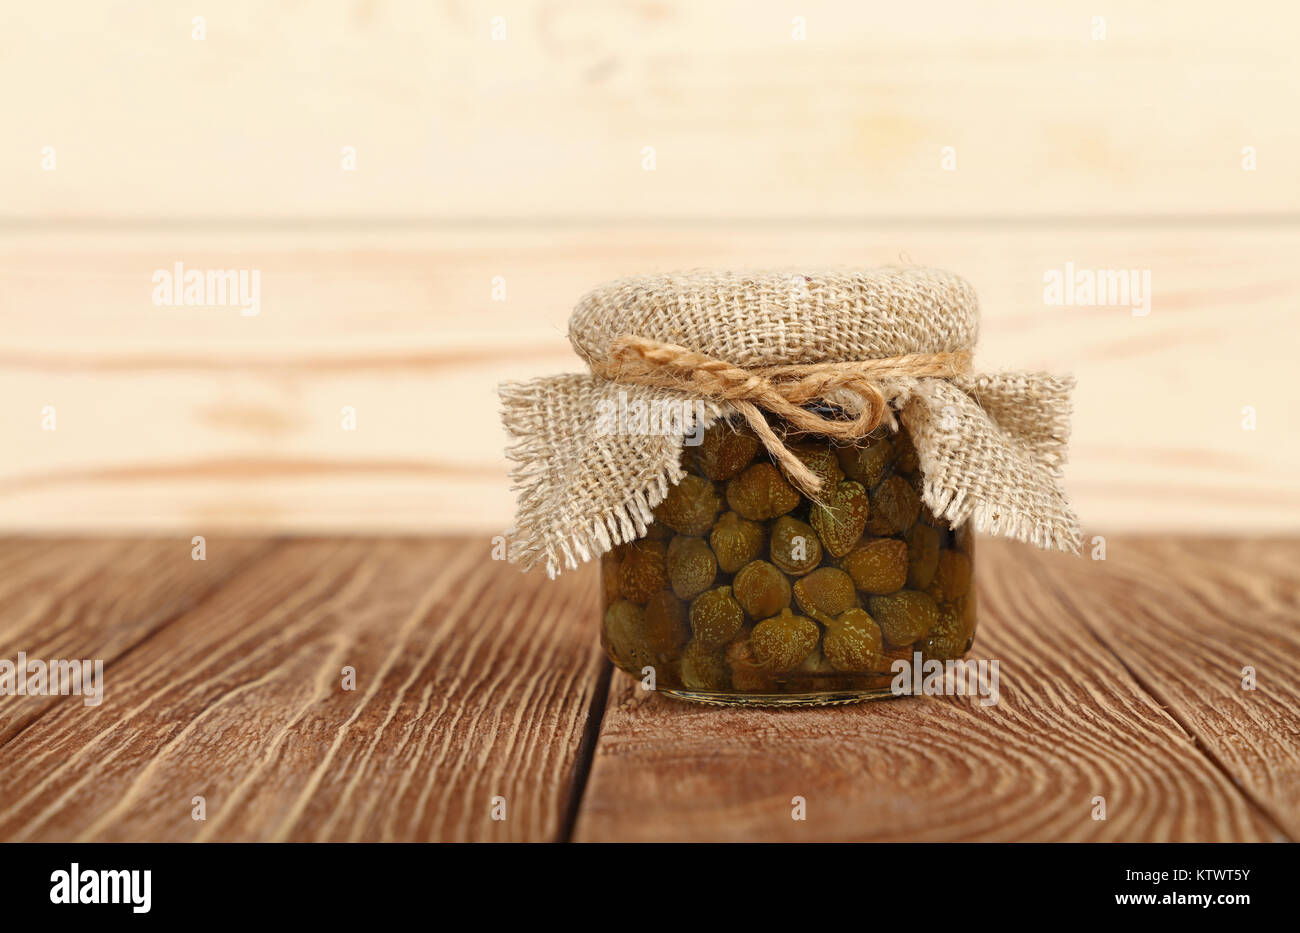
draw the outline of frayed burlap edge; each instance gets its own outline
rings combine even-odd
[[[526,571],[541,562],[552,579],[564,568],[574,569],[619,545],[643,537],[654,519],[653,511],[686,473],[679,463],[687,436],[735,413],[731,405],[691,399],[673,391],[624,388],[663,400],[694,403],[700,415],[690,419],[681,435],[605,437],[601,444],[643,445],[651,448],[634,458],[650,465],[637,482],[624,486],[625,493],[576,517],[574,504],[565,501],[575,484],[582,486],[605,483],[612,487],[622,481],[620,477],[601,476],[598,468],[566,472],[561,465],[571,454],[556,443],[593,434],[592,423],[575,425],[573,414],[556,416],[546,409],[560,401],[563,393],[552,391],[557,382],[601,384],[612,389],[623,388],[588,376],[562,376],[501,384],[502,422],[514,442],[506,450],[506,458],[515,464],[509,474],[518,497],[516,525],[508,531],[509,561],[519,563]],[[555,424],[564,424],[573,434],[556,433]]]
[[[614,384],[589,375],[547,377],[500,386],[504,425],[515,442],[506,449],[519,502],[516,526],[509,531],[510,559],[528,569],[541,562],[551,577],[602,555],[617,545],[640,538],[653,521],[653,510],[685,473],[680,464],[685,436],[596,435],[592,402],[622,391],[641,399],[696,404],[698,416],[685,425],[685,434],[736,414],[731,405],[692,399],[675,391]],[[1036,373],[979,374],[954,380],[908,379],[881,384],[890,406],[885,424],[897,431],[900,419],[912,435],[923,473],[922,500],[932,513],[958,528],[969,521],[977,531],[1077,553],[1082,538],[1077,519],[1059,488],[1069,431],[1071,379]],[[1008,476],[1028,478],[1028,482],[1006,482]]]

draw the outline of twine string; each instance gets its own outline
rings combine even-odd
[[[591,361],[592,373],[612,381],[679,390],[695,396],[728,402],[740,413],[766,449],[796,485],[811,494],[820,491],[821,481],[785,444],[763,415],[764,410],[787,422],[800,431],[849,442],[861,441],[881,424],[888,412],[886,399],[877,382],[887,378],[949,378],[971,370],[971,355],[968,350],[841,362],[766,366],[747,369],[681,346],[632,335],[619,337],[611,344],[609,362]],[[862,403],[852,418],[830,418],[806,406],[817,402],[834,405],[829,396],[838,393],[852,394]]]

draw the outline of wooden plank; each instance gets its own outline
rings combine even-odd
[[[495,386],[502,380],[579,369],[564,336],[569,308],[594,283],[627,274],[700,266],[731,268],[885,264],[905,260],[950,268],[969,277],[981,296],[984,320],[978,362],[982,368],[1039,368],[1076,374],[1079,382],[1067,485],[1087,525],[1113,530],[1165,528],[1194,533],[1293,532],[1300,527],[1300,403],[1291,369],[1300,347],[1294,321],[1300,286],[1292,270],[1300,244],[1300,226],[1272,228],[1150,226],[1133,229],[821,226],[799,230],[664,225],[597,229],[532,228],[353,233],[290,229],[271,233],[165,230],[124,235],[0,236],[0,398],[0,447],[0,529],[15,531],[142,529],[188,535],[214,529],[273,531],[502,531],[512,516]],[[263,313],[245,318],[235,310],[157,307],[151,301],[151,271],[178,261],[192,268],[257,268],[263,272]],[[1045,305],[1043,275],[1068,263],[1084,268],[1150,270],[1151,312]],[[40,430],[46,405],[57,411],[57,431]],[[507,300],[492,301],[492,279],[504,276]],[[342,407],[356,409],[357,431],[343,430]],[[1246,407],[1255,410],[1256,430],[1242,430]]]
[[[259,561],[210,599],[162,630],[107,671],[106,701],[95,711],[64,703],[11,741],[0,777],[0,838],[38,840],[552,840],[563,834],[590,705],[607,687],[595,635],[596,597],[592,575],[575,575],[556,584],[490,559],[483,540],[294,540]],[[206,797],[206,821],[191,819],[194,796]],[[356,670],[356,690],[343,690],[342,668]],[[496,796],[505,797],[505,821],[490,818]]]
[[[1112,603],[1125,607],[1121,613],[1075,612],[1075,620],[1092,631],[1250,798],[1293,838],[1300,838],[1300,603],[1295,577],[1300,541],[1147,537],[1108,541],[1104,569],[1093,562],[1058,561],[1051,573],[1065,590],[1101,584]],[[1255,669],[1256,689],[1246,689],[1247,667]]]
[[[270,545],[266,542],[217,539],[204,542],[204,560],[194,560],[191,538],[143,539],[51,540],[0,538],[0,657],[17,665],[19,651],[29,659],[48,663],[51,659],[100,662],[109,670],[119,657],[175,618],[197,606]],[[0,747],[56,704],[84,706],[83,696],[62,697],[39,694],[3,697],[0,703]]]
[[[83,3],[31,6],[3,36],[0,82],[25,90],[7,102],[3,213],[12,217],[557,217],[784,217],[942,215],[1294,213],[1300,205],[1300,139],[1293,122],[1300,85],[1292,42],[1300,11],[1286,4],[1238,4],[1229,16],[1212,0],[1168,4],[1148,0],[1107,11],[1086,0],[968,4],[957,0],[884,6],[816,0],[735,4],[531,2],[508,0],[470,7],[406,0],[373,5],[333,0],[291,7],[236,0],[209,11]],[[206,40],[192,40],[194,16],[206,17]],[[1257,170],[1240,167],[1246,145],[1257,150]],[[344,170],[343,147],[356,149],[356,171]],[[493,17],[504,17],[505,40],[492,40]],[[646,146],[655,148],[655,170],[642,170]],[[955,149],[955,171],[941,165],[945,146]],[[46,146],[54,147],[55,170],[41,168]]]
[[[977,559],[982,612],[974,656],[1000,660],[1000,704],[986,708],[970,698],[918,697],[821,710],[747,711],[695,707],[635,692],[628,677],[615,678],[576,829],[576,840],[952,840],[1155,841],[1261,840],[1279,838],[1282,831],[1200,750],[1189,735],[1091,632],[1085,619],[1112,618],[1116,627],[1137,628],[1148,615],[1129,604],[1110,572],[1115,563],[1078,563],[1069,577],[1060,571],[1063,561],[1010,543],[981,539]],[[1252,587],[1290,587],[1290,575],[1255,565]],[[1249,747],[1266,733],[1240,717],[1237,742]],[[1182,569],[1173,561],[1159,564],[1168,588],[1182,584]],[[791,819],[794,796],[806,798],[806,821]],[[1293,748],[1279,779],[1300,774]],[[1096,795],[1106,799],[1106,820],[1092,819]],[[1293,723],[1298,709],[1291,692],[1286,714]],[[1274,628],[1273,651],[1288,645]],[[1228,619],[1218,619],[1220,635],[1232,628]],[[1170,544],[1165,557],[1186,552]],[[1262,546],[1241,546],[1248,556]]]

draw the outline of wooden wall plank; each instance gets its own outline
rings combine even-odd
[[[973,656],[1000,661],[1000,703],[986,708],[972,698],[907,698],[840,708],[772,712],[696,707],[641,692],[627,676],[615,677],[574,836],[579,841],[693,840],[1078,841],[1267,840],[1286,836],[1248,795],[1261,781],[1238,788],[1089,629],[1093,619],[1108,617],[1115,626],[1135,627],[1145,621],[1113,574],[1116,563],[1077,562],[1069,575],[1060,572],[1066,559],[1002,541],[981,539],[976,557],[982,614]],[[1247,559],[1241,570],[1257,590],[1290,585],[1275,563],[1265,568]],[[1247,747],[1278,735],[1239,717],[1236,741]],[[1160,565],[1165,587],[1181,585],[1184,573],[1176,560]],[[1268,696],[1283,703],[1276,711],[1294,723],[1300,706],[1275,690]],[[1300,766],[1293,747],[1275,776],[1294,778]],[[1274,624],[1271,645],[1277,651],[1295,640]],[[1181,623],[1180,605],[1159,607],[1169,627]],[[806,799],[806,821],[791,819],[793,797]],[[1094,819],[1096,796],[1105,797],[1105,820]],[[1238,552],[1248,558],[1267,545],[1251,544]],[[1230,629],[1228,619],[1217,618],[1219,638]],[[1171,544],[1162,553],[1176,558],[1183,551]]]
[[[922,2],[887,6],[811,0],[798,3],[585,2],[461,4],[335,0],[292,6],[237,0],[209,10],[83,3],[29,6],[15,12],[0,40],[0,82],[24,90],[6,102],[0,210],[11,218],[289,217],[788,217],[936,215],[1293,214],[1300,208],[1300,135],[1295,126],[1300,77],[1292,42],[1300,16],[1293,5],[1249,2],[1225,10],[1212,0],[1171,4],[1148,0],[1105,10],[1090,2]],[[356,171],[341,169],[344,146],[356,147]],[[206,17],[206,40],[192,40],[194,15]],[[955,147],[955,171],[940,166],[944,146]],[[494,16],[505,17],[506,40],[492,39]],[[1257,152],[1257,169],[1242,171],[1242,150]],[[645,146],[655,148],[656,170],[641,168]],[[41,168],[46,146],[55,148],[56,170]],[[806,24],[806,39],[795,40],[796,15]]]
[[[495,386],[502,380],[578,369],[563,333],[570,307],[593,284],[620,275],[694,267],[864,266],[907,260],[950,268],[969,277],[981,295],[984,323],[977,363],[984,368],[1038,368],[1074,373],[1079,379],[1068,485],[1087,525],[1094,528],[1290,532],[1300,528],[1300,397],[1292,372],[1300,341],[1294,322],[1300,287],[1293,273],[1300,227],[1138,225],[1132,228],[822,225],[798,231],[725,225],[334,231],[306,228],[256,234],[176,228],[117,235],[0,236],[0,399],[0,529],[18,530],[140,529],[192,534],[215,528],[302,531],[501,531],[512,516]],[[252,268],[262,271],[262,312],[247,318],[230,308],[157,307],[151,302],[151,272],[179,261],[193,268]],[[1150,313],[1140,317],[1123,308],[1058,307],[1044,304],[1043,275],[1066,265],[1151,271]],[[342,430],[342,406],[357,410],[357,431]],[[41,431],[42,409],[57,411],[57,431]],[[505,279],[505,301],[492,300],[493,276]],[[1256,430],[1242,430],[1247,408],[1255,412]]]
[[[94,710],[60,704],[9,743],[0,777],[0,838],[16,840],[553,840],[565,833],[578,757],[592,701],[604,694],[607,668],[595,639],[596,586],[590,573],[552,582],[491,560],[482,542],[465,540],[351,539],[290,541],[108,669],[105,703]],[[195,795],[206,797],[206,821],[191,818]],[[495,796],[505,797],[505,821],[490,818]],[[342,668],[356,670],[356,690],[343,690]]]

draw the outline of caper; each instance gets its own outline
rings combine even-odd
[[[878,624],[885,639],[895,646],[908,645],[925,636],[937,622],[938,608],[932,597],[921,591],[904,589],[889,595],[871,596],[868,601],[869,614]]]
[[[681,682],[686,689],[706,691],[719,691],[727,689],[730,676],[722,647],[701,643],[696,639],[688,643],[683,651],[679,666]]]
[[[669,585],[666,564],[666,545],[661,541],[651,541],[641,540],[629,545],[619,569],[619,583],[622,596],[629,601],[643,604],[655,593]]]
[[[970,590],[971,574],[971,561],[967,555],[957,550],[943,549],[938,555],[936,571],[926,591],[939,602],[952,601],[967,594]]]
[[[644,611],[641,606],[625,600],[619,600],[607,608],[604,619],[604,634],[608,651],[620,666],[634,670],[653,663],[652,654],[645,640],[644,621]]]
[[[788,449],[798,459],[820,480],[823,490],[832,487],[843,479],[844,475],[833,449],[825,444],[803,443],[790,445]],[[791,479],[788,472],[782,466],[781,471],[787,482]]]
[[[707,533],[721,507],[721,501],[712,483],[705,478],[688,474],[668,490],[667,497],[653,510],[657,520],[680,534],[689,535],[703,535]]]
[[[731,681],[733,689],[748,692],[775,692],[778,686],[771,674],[759,667],[755,660],[751,636],[753,627],[748,630],[744,630],[726,646],[725,653],[726,661],[731,670]]]
[[[861,537],[868,520],[869,502],[867,491],[861,483],[847,479],[823,490],[823,500],[813,504],[810,511],[810,522],[828,553],[835,557],[844,556]]]
[[[800,575],[815,569],[821,561],[822,549],[819,537],[811,525],[787,515],[779,518],[773,523],[769,545],[771,561],[782,570],[792,575]]]
[[[929,586],[934,577],[938,565],[941,535],[937,528],[918,520],[909,530],[906,535],[908,564],[906,585],[914,589],[924,589]]]
[[[763,461],[751,465],[727,484],[726,499],[731,508],[745,518],[762,521],[783,515],[793,509],[799,504],[801,497],[770,462]]]
[[[736,599],[750,618],[760,619],[777,614],[780,610],[789,606],[792,593],[789,580],[775,565],[762,560],[757,560],[748,564],[734,575],[732,587]]]
[[[920,508],[920,501],[916,492],[905,478],[895,475],[886,479],[873,491],[870,501],[870,516],[866,525],[867,531],[876,536],[888,536],[907,530],[916,519]]]
[[[702,592],[690,605],[689,621],[694,637],[693,641],[708,646],[720,647],[736,635],[744,621],[744,611],[734,596],[730,585]]]
[[[687,607],[671,590],[662,590],[650,598],[644,610],[644,628],[646,644],[653,653],[670,659],[676,656],[692,634],[687,623]]]
[[[903,587],[907,579],[907,546],[903,541],[891,538],[865,539],[837,563],[851,576],[855,586],[864,593],[879,595],[893,592]]]
[[[701,538],[678,535],[670,541],[666,554],[666,567],[672,591],[681,599],[690,599],[705,591],[713,582],[718,572],[718,565],[710,546]]]
[[[836,448],[836,454],[845,475],[871,489],[881,480],[893,457],[893,446],[887,437],[881,435],[868,438],[865,442],[857,446]]]
[[[820,645],[814,647],[810,653],[799,665],[795,670],[801,674],[835,674],[835,669],[826,657]]]
[[[735,511],[728,511],[720,517],[710,533],[709,541],[719,566],[723,572],[734,573],[761,554],[764,542],[764,534],[762,526],[756,522],[743,518]]]
[[[915,473],[919,467],[918,455],[910,434],[905,430],[901,430],[893,436],[893,443],[895,455],[895,466],[897,470],[906,473]]]
[[[817,645],[820,634],[819,626],[810,619],[793,615],[788,608],[778,616],[767,619],[755,625],[751,638],[755,662],[760,668],[774,673],[793,670],[808,657]]]
[[[840,671],[851,672],[879,671],[884,669],[882,650],[882,632],[876,621],[863,609],[851,608],[842,613],[830,624],[822,642],[823,651],[834,668]]]
[[[791,588],[800,609],[809,616],[819,613],[829,616],[837,616],[853,606],[855,598],[854,582],[846,572],[832,567],[822,567],[797,580]]]
[[[939,605],[937,622],[929,633],[917,645],[926,657],[942,660],[958,659],[968,651],[972,640],[974,624],[973,612],[968,609],[968,598],[964,597],[956,602],[943,603]]]
[[[712,480],[721,481],[734,477],[752,461],[759,448],[759,440],[747,426],[735,425],[725,420],[719,420],[704,432],[700,444],[695,450],[696,465],[702,474]]]
[[[668,541],[674,534],[673,530],[662,523],[652,521],[646,527],[646,532],[642,539],[649,540],[659,540]]]

